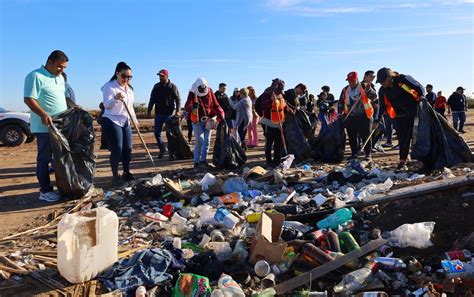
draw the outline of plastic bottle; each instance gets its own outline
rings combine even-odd
[[[220,289],[223,293],[225,297],[245,297],[245,295],[243,291],[239,285],[235,282],[232,277],[226,274],[222,274],[218,281],[218,285]]]
[[[391,257],[393,254],[393,250],[390,246],[386,245],[382,245],[377,249],[377,253],[382,256],[385,257]]]
[[[469,260],[472,258],[472,255],[470,251],[468,250],[456,250],[454,251],[450,251],[445,253],[446,259],[449,260],[460,260],[464,261]]]
[[[353,214],[357,213],[356,212],[355,210],[352,206],[351,208],[343,208],[339,209],[334,213],[325,218],[326,219],[321,220],[317,223],[317,227],[320,229],[332,229],[334,230],[338,228],[338,226],[352,219]]]
[[[334,252],[341,252],[341,248],[340,246],[338,234],[331,230],[330,230],[326,233],[326,237],[328,245],[328,249]]]
[[[319,264],[323,264],[331,261],[334,259],[329,254],[324,252],[324,251],[310,243],[306,243],[303,247],[303,254]]]
[[[407,266],[402,260],[398,258],[384,257],[377,257],[373,259],[375,262],[379,263],[381,267],[383,270],[394,271],[398,271],[406,268]]]
[[[238,240],[234,248],[233,254],[233,258],[238,262],[236,263],[244,263],[249,254],[245,247],[245,244],[243,240]]]
[[[339,233],[339,238],[341,250],[344,253],[348,253],[354,250],[359,249],[361,248],[350,232],[346,231]]]
[[[147,290],[146,289],[144,286],[140,286],[136,289],[135,293],[135,297],[146,297]]]
[[[323,242],[324,243],[325,243],[327,238],[326,237],[326,231],[324,230],[317,230],[305,236],[305,239],[310,240],[312,240],[316,246],[321,246]]]
[[[340,283],[337,284],[333,289],[335,293],[339,293],[343,292],[347,294],[350,294],[354,292],[358,291],[362,289],[367,285],[368,285],[372,278],[374,272],[376,272],[378,268],[377,264],[373,262],[369,262],[366,266],[350,273],[345,275]]]

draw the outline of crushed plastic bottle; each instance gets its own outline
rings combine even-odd
[[[384,257],[377,257],[373,259],[374,261],[380,264],[380,268],[385,270],[392,271],[398,271],[406,268],[407,266],[402,260],[398,258]]]
[[[352,215],[356,213],[355,209],[351,207],[352,208],[343,208],[339,209],[335,212],[324,219],[319,221],[316,226],[320,229],[331,229],[335,230],[339,227],[338,226],[352,219]]]
[[[243,240],[239,239],[236,244],[234,248],[233,254],[233,258],[238,262],[236,263],[244,263],[249,254],[245,247],[245,244]]]
[[[220,290],[221,290],[225,297],[245,297],[245,295],[243,291],[237,282],[230,276],[226,274],[222,274],[218,281],[218,285]]]
[[[369,284],[373,277],[373,275],[378,269],[378,264],[373,262],[369,262],[366,266],[350,273],[345,275],[341,281],[341,282],[336,285],[333,289],[335,293],[341,293],[343,292],[347,294],[351,294],[360,290],[361,290]]]

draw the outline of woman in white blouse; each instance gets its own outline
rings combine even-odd
[[[117,186],[121,185],[122,181],[118,173],[118,166],[120,161],[122,161],[123,173],[121,178],[125,181],[135,180],[129,169],[129,164],[131,160],[132,140],[131,120],[135,121],[138,129],[138,122],[133,108],[134,96],[133,89],[129,82],[132,78],[132,72],[130,67],[124,62],[119,62],[116,67],[113,77],[102,87],[103,97],[103,102],[105,109],[103,116],[102,131],[108,142],[110,151],[110,162],[113,175],[112,185]],[[124,105],[124,102],[129,108],[132,119],[131,119]]]

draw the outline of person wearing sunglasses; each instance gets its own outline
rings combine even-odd
[[[110,162],[113,175],[112,186],[120,186],[123,181],[130,181],[136,179],[130,172],[129,164],[131,160],[132,142],[132,138],[131,121],[135,121],[137,129],[139,129],[138,123],[133,106],[134,100],[134,93],[130,81],[132,78],[132,69],[124,62],[119,62],[111,79],[102,87],[103,97],[103,102],[105,109],[102,120],[103,134],[105,135],[110,151]],[[120,160],[122,162],[123,172],[121,179],[118,173],[118,167]],[[127,105],[130,112],[130,117],[127,111],[125,104]]]

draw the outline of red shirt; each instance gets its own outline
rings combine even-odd
[[[447,101],[445,97],[443,96],[438,96],[435,101],[435,103],[434,107],[440,109],[446,108],[446,105]]]
[[[220,120],[224,118],[224,112],[220,106],[211,88],[209,88],[207,96],[199,97],[198,100],[199,116],[201,117],[205,116],[210,117],[216,116]],[[185,105],[185,110],[190,114],[191,114],[194,101],[195,101],[196,95],[190,91],[188,95],[187,101]]]

